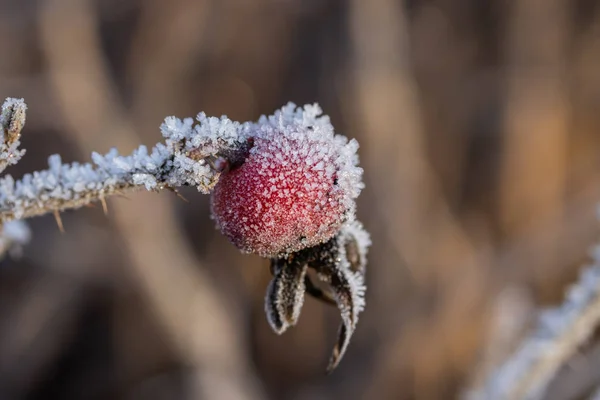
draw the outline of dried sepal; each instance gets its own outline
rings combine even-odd
[[[352,271],[359,272],[364,276],[366,269],[368,248],[371,244],[370,236],[359,221],[354,221],[345,225],[341,231],[338,240],[343,244],[346,256]]]
[[[350,270],[350,264],[342,260],[339,266],[331,277],[331,285],[341,314],[342,322],[338,332],[338,341],[334,347],[330,361],[327,370],[329,372],[336,368],[345,353],[350,341],[351,337],[355,330],[358,319],[358,315],[364,308],[364,298],[365,288],[362,276]]]
[[[364,297],[366,289],[364,282],[367,248],[370,243],[369,237],[359,222],[353,222],[344,226],[337,236],[325,244],[321,245],[308,265],[318,272],[320,279],[328,283],[332,291],[342,318],[342,323],[339,329],[337,342],[333,350],[327,370],[329,372],[333,371],[337,366],[345,353],[357,323],[359,313],[364,309],[365,303]]]
[[[366,257],[371,238],[358,221],[344,224],[335,237],[324,243],[295,253],[287,257],[271,259],[271,271],[274,276],[268,287],[265,304],[267,318],[274,331],[279,334],[283,333],[287,328],[296,324],[302,307],[305,292],[320,300],[337,306],[340,311],[342,323],[339,329],[338,338],[331,357],[327,371],[331,372],[336,368],[345,353],[358,321],[358,316],[365,306],[365,294],[364,275],[366,267]],[[320,280],[329,284],[330,290],[323,289],[314,284],[307,273],[309,267],[315,270]]]
[[[282,334],[288,327],[293,326],[297,323],[304,300],[305,286],[305,279],[307,271],[307,264],[292,256],[284,259],[271,259],[271,269],[273,278],[268,287],[265,302],[265,310],[268,321],[274,331],[278,334]]]

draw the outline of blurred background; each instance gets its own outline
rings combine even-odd
[[[587,258],[589,248],[597,239],[596,205],[600,195],[600,1],[589,0],[0,0],[0,97],[25,97],[30,109],[22,143],[28,155],[8,172],[16,177],[46,166],[48,155],[59,152],[65,161],[88,160],[91,151],[105,152],[115,145],[125,154],[141,143],[151,146],[160,140],[159,126],[165,116],[226,115],[235,120],[254,120],[288,102],[321,104],[339,132],[358,140],[366,184],[357,212],[374,239],[369,257],[367,305],[345,359],[331,377],[323,374],[340,324],[338,311],[307,297],[298,326],[279,337],[270,330],[263,311],[263,298],[270,276],[267,260],[240,254],[216,231],[209,215],[209,197],[184,189],[187,204],[169,193],[139,193],[109,200],[107,217],[100,206],[62,214],[66,232],[61,235],[52,216],[29,220],[34,236],[21,259],[0,262],[0,399],[198,399],[249,400],[272,399],[452,399],[471,385],[521,337],[537,307],[557,304]],[[600,381],[599,377],[581,380],[600,368],[599,350],[557,375],[549,398],[584,399]]]

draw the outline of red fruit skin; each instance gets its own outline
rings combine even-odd
[[[275,140],[255,136],[253,146],[242,164],[222,174],[211,196],[212,215],[223,234],[243,252],[257,254],[264,257],[282,257],[291,253],[329,240],[339,229],[346,219],[348,194],[337,185],[336,154],[329,151],[314,151],[323,148],[323,143],[311,137],[296,136],[291,138],[281,135]]]

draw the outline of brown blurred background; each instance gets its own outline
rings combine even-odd
[[[240,254],[213,228],[208,197],[185,189],[186,204],[169,193],[142,193],[110,200],[108,217],[100,206],[62,214],[66,233],[61,235],[51,215],[29,221],[35,235],[21,260],[0,263],[0,399],[198,399],[249,400],[272,399],[448,399],[455,398],[521,334],[536,307],[558,303],[567,284],[574,279],[598,233],[595,211],[600,192],[600,2],[591,0],[0,0],[0,97],[25,97],[30,109],[23,139],[26,157],[8,172],[14,176],[45,167],[48,154],[61,153],[65,161],[88,160],[90,151],[106,152],[114,145],[125,154],[142,142],[150,146],[160,140],[159,126],[165,115],[192,116],[200,111],[250,121],[292,100],[298,104],[319,101],[339,132],[358,139],[367,187],[359,199],[359,217],[373,235],[368,274],[367,306],[345,359],[332,376],[323,375],[339,322],[339,312],[308,297],[298,326],[278,337],[269,329],[263,310],[263,298],[270,276],[266,260]],[[582,397],[598,380],[578,385]],[[598,356],[584,365],[600,365]]]

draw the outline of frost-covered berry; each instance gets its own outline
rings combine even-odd
[[[212,194],[212,212],[219,228],[242,251],[268,257],[279,257],[327,241],[337,233],[343,223],[354,219],[355,199],[362,188],[362,169],[357,166],[357,142],[335,134],[327,116],[320,116],[321,110],[316,104],[298,110],[290,103],[272,116],[261,118],[258,123],[244,126],[244,133],[252,147],[244,149],[241,159],[231,163],[229,169],[223,172]]]

